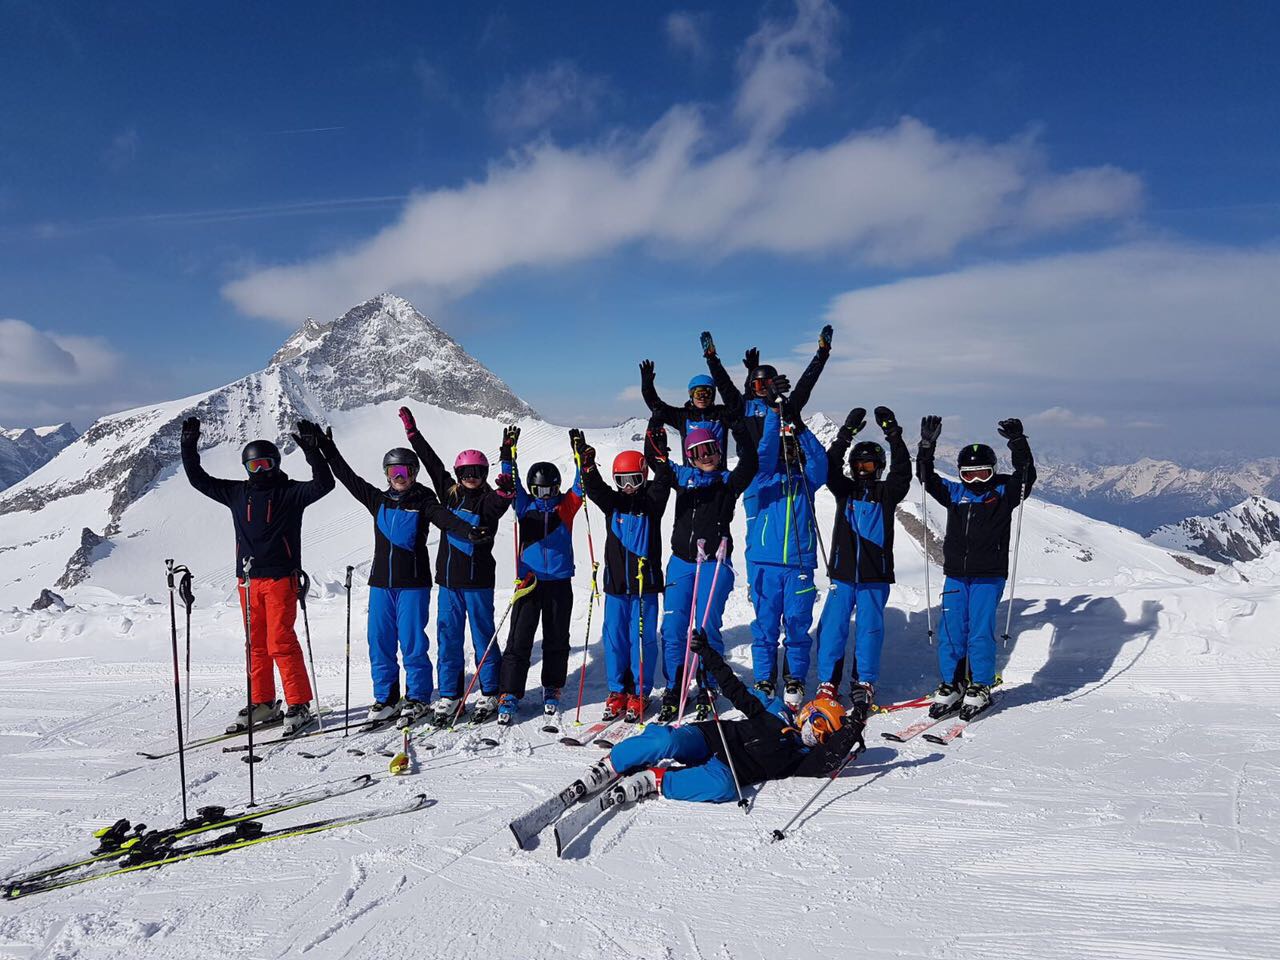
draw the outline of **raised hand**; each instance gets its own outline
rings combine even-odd
[[[716,356],[716,350],[712,334],[708,331],[703,331],[700,336],[700,341],[704,357],[709,358]]]
[[[668,461],[670,454],[669,442],[666,430],[661,424],[655,425],[651,423],[646,432],[646,448],[651,457],[658,462]]]
[[[818,344],[817,348],[819,352],[827,353],[831,350],[833,333],[833,329],[832,325],[828,324],[821,329],[818,339]]]
[[[789,393],[791,389],[791,384],[788,377],[784,374],[779,374],[772,381],[774,393],[779,396]]]
[[[577,428],[571,428],[568,432],[571,449],[576,458],[581,456],[581,448],[586,445],[585,438],[582,430]]]
[[[850,411],[839,431],[838,439],[846,445],[851,443],[853,439],[866,425],[866,413],[865,408],[857,407]]]
[[[896,420],[896,416],[892,410],[884,406],[877,406],[874,411],[874,415],[886,438],[891,439],[901,435],[902,429]]]
[[[319,450],[321,432],[317,424],[308,420],[299,420],[296,426],[296,432],[290,435],[305,454]]]
[[[500,448],[500,460],[507,462],[515,461],[516,456],[517,446],[520,433],[520,428],[515,425],[511,425],[504,428]]]
[[[398,413],[404,427],[407,438],[411,439],[416,436],[418,432],[413,414],[408,407],[403,406],[399,408]]]
[[[642,383],[653,384],[655,377],[655,365],[652,360],[646,359],[641,361],[639,365]]]
[[[998,433],[1008,441],[1012,441],[1025,437],[1023,425],[1020,419],[1016,418],[1009,418],[998,422]]]
[[[181,443],[184,445],[189,445],[197,443],[199,439],[201,430],[201,422],[197,416],[191,416],[183,420],[181,431]]]
[[[584,442],[578,449],[579,462],[583,471],[588,473],[594,470],[596,466],[596,451],[594,447]]]
[[[694,631],[689,641],[689,647],[690,651],[700,656],[704,654],[710,647],[709,639],[705,630],[700,627]]]
[[[328,459],[332,459],[337,452],[336,444],[333,439],[332,427],[328,426],[318,437],[318,444],[321,454]]]
[[[922,417],[921,426],[920,447],[932,448],[940,436],[942,423],[942,418],[935,415]]]
[[[745,352],[743,362],[749,373],[755,370],[759,365],[759,350],[755,347],[751,347]]]
[[[509,500],[515,497],[515,486],[513,474],[502,472],[496,477],[494,484],[497,494],[501,497]]]

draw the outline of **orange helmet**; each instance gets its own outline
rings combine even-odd
[[[820,743],[843,726],[846,716],[844,709],[838,702],[824,697],[819,697],[800,708],[796,716],[796,724],[802,731],[806,724],[811,724],[815,739]]]

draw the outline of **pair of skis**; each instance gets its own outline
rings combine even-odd
[[[509,826],[520,849],[528,850],[541,832],[554,823],[558,857],[562,856],[569,844],[597,817],[617,801],[607,802],[614,794],[613,788],[620,778],[615,772],[598,785],[590,785],[586,777],[576,780],[565,788],[512,821]]]
[[[958,719],[959,705],[941,717],[935,718],[926,716],[896,731],[887,731],[882,733],[883,738],[900,743],[906,743],[918,737],[935,744],[946,746],[961,737],[970,725],[993,712],[995,701],[993,700],[987,707],[969,720]],[[937,729],[948,721],[954,721],[951,725],[941,730]]]

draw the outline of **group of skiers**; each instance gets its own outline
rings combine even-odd
[[[192,486],[231,509],[236,539],[236,571],[251,655],[251,700],[235,722],[243,727],[279,718],[272,663],[284,686],[286,735],[312,724],[311,688],[294,628],[304,509],[340,483],[374,516],[374,550],[369,579],[368,637],[374,700],[368,719],[451,724],[463,709],[464,635],[470,629],[480,692],[471,720],[512,723],[524,697],[534,641],[540,626],[542,707],[555,713],[567,678],[574,574],[573,525],[586,497],[605,515],[603,647],[608,689],[603,718],[643,722],[660,666],[665,686],[654,724],[614,749],[612,768],[625,773],[671,758],[701,772],[631,777],[638,790],[680,798],[726,800],[735,795],[723,768],[733,740],[742,785],[807,771],[827,772],[860,733],[879,679],[886,604],[894,577],[894,511],[911,487],[911,458],[893,410],[879,405],[872,414],[886,441],[854,440],[867,424],[864,408],[851,410],[828,449],[806,428],[802,412],[831,352],[832,328],[823,328],[813,359],[795,385],[749,349],[742,390],[725,370],[709,332],[700,338],[708,373],[692,377],[682,406],[665,404],[655,389],[653,361],[640,363],[642,395],[651,413],[643,448],[617,454],[607,478],[581,429],[569,431],[575,471],[567,491],[554,463],[535,462],[522,479],[517,469],[518,427],[504,429],[493,484],[488,459],[480,450],[463,450],[448,471],[405,407],[399,412],[410,448],[395,447],[382,458],[383,484],[368,484],[347,465],[330,430],[303,420],[292,435],[312,471],[310,481],[288,479],[275,443],[256,439],[242,450],[246,480],[215,480],[200,466],[198,418],[182,424],[182,462]],[[956,482],[936,474],[933,459],[942,419],[923,418],[915,474],[947,512],[938,657],[940,679],[930,712],[971,718],[989,706],[995,678],[996,608],[1006,583],[1012,514],[1035,482],[1035,467],[1020,420],[999,422],[1012,456],[1013,474],[998,474],[995,451],[981,442],[961,448]],[[740,498],[746,515],[745,569],[751,605],[753,689],[748,693],[724,661],[723,612],[736,581],[730,526]],[[485,654],[495,633],[493,532],[509,507],[515,512],[517,580],[536,585],[514,598],[502,657]],[[820,551],[830,583],[816,633],[817,691],[806,705]],[[746,716],[735,735],[713,734],[706,723],[721,692]],[[437,666],[433,674],[428,637],[433,581],[427,539],[432,524],[442,531],[435,559]],[[816,516],[815,495],[825,485],[837,500],[828,556]],[[847,712],[839,700],[851,624],[854,638]],[[674,495],[670,556],[663,567],[662,522]],[[696,677],[692,726],[678,726]],[[681,436],[678,457],[669,449],[668,426]],[[738,461],[728,464],[731,436]]]

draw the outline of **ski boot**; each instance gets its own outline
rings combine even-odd
[[[560,705],[561,688],[553,687],[543,687],[543,711],[545,715],[552,716],[558,713]]]
[[[965,692],[962,704],[959,711],[959,719],[963,721],[969,721],[990,707],[992,702],[992,695],[990,687],[984,684],[970,683]]]
[[[664,693],[659,711],[654,722],[660,724],[668,724],[677,720],[679,701],[678,692],[673,688],[668,688]]]
[[[785,680],[784,695],[784,703],[789,709],[796,710],[806,702],[806,688],[803,680],[792,678]]]
[[[234,722],[226,728],[226,733],[234,733],[246,731],[251,723],[255,728],[270,723],[280,720],[283,715],[278,701],[253,703],[252,721],[248,721],[249,713],[248,707],[240,709]]]
[[[816,698],[831,700],[839,703],[840,699],[836,684],[829,682],[823,682],[819,684],[816,693]]]
[[[648,796],[658,794],[660,790],[660,781],[665,772],[665,768],[656,768],[642,771],[627,777],[615,785],[612,789],[611,794],[615,803],[634,802]]]
[[[616,719],[625,712],[627,705],[627,695],[622,692],[610,692],[606,700],[603,714],[601,718],[602,722],[610,722]]]
[[[768,680],[760,680],[754,684],[753,689],[757,694],[766,704],[774,699],[776,694],[776,689],[774,683]]]
[[[380,723],[389,720],[397,714],[400,700],[396,699],[387,702],[377,701],[370,708],[365,719],[365,723]]]
[[[640,721],[644,713],[647,706],[648,698],[635,694],[630,694],[627,698],[627,702],[626,711],[624,719],[626,723],[636,723]]]
[[[308,703],[290,705],[285,713],[282,733],[283,737],[293,737],[316,722],[316,717],[312,713]]]
[[[429,721],[432,726],[438,729],[446,728],[452,724],[455,715],[461,702],[461,698],[441,696],[432,706],[432,715]]]
[[[428,704],[422,701],[411,698],[406,698],[402,705],[399,718],[396,725],[401,729],[407,728],[420,720],[430,712],[430,708]]]
[[[471,724],[478,725],[490,721],[496,715],[498,707],[498,696],[491,694],[482,694],[477,700],[471,714]]]
[[[713,715],[711,703],[711,694],[706,690],[700,690],[695,701],[694,715],[695,721],[702,722],[711,719]]]
[[[609,759],[605,757],[592,765],[579,781],[585,788],[584,796],[599,790],[607,784],[616,776],[616,772],[612,766]]]
[[[932,719],[940,719],[946,717],[955,710],[963,695],[962,691],[958,685],[953,685],[945,682],[940,684],[933,696],[928,716]]]
[[[519,706],[519,698],[509,692],[499,696],[497,711],[497,723],[502,726],[510,726],[513,722]]]
[[[873,707],[874,697],[874,688],[873,684],[856,681],[851,681],[849,696],[851,704],[847,712],[849,716],[857,718],[859,722],[865,723]]]

